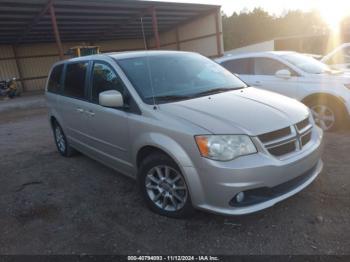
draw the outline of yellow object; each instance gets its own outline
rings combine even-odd
[[[77,57],[90,55],[99,54],[100,52],[100,47],[98,46],[77,46],[70,48],[66,54],[66,55],[70,55],[74,57]]]

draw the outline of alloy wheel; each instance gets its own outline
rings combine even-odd
[[[58,126],[56,126],[55,129],[55,138],[58,148],[62,153],[65,152],[66,146],[66,144],[64,136],[60,127]]]
[[[186,203],[188,196],[188,191],[184,179],[180,173],[175,169],[169,166],[165,165],[161,165],[152,168],[146,175],[145,184],[147,194],[151,201],[159,208],[166,211],[177,211],[184,207]]]
[[[335,115],[332,109],[325,105],[316,105],[311,108],[311,110],[313,115],[316,123],[318,125],[325,131],[327,131],[331,129],[334,126],[335,122]]]

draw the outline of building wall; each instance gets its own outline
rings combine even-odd
[[[29,44],[17,46],[15,50],[14,47],[9,45],[0,45],[0,80],[14,77],[21,79],[21,83],[25,91],[41,90],[44,88],[47,76],[52,64],[59,60],[57,47],[55,43],[47,44]],[[161,49],[194,51],[210,57],[220,56],[223,52],[222,29],[220,11],[218,11],[196,19],[188,23],[181,25],[177,28],[160,34]],[[102,52],[111,52],[144,49],[144,39],[131,39],[129,40],[118,40],[86,43],[100,46]],[[69,43],[63,43],[63,49],[67,50],[72,47],[83,43],[71,42]],[[154,48],[154,40],[150,39],[147,44],[149,49]]]
[[[14,51],[11,45],[4,45],[0,47],[0,80],[5,80],[9,78],[16,77],[18,77],[18,71],[16,63],[17,62],[13,59],[14,55]],[[7,59],[7,58],[11,58],[12,59]]]
[[[26,91],[42,90],[44,87],[48,73],[53,63],[59,61],[59,57],[56,44],[54,43],[50,43],[48,44],[39,44],[21,45],[16,47],[17,61],[17,65],[16,63],[14,47],[10,45],[0,45],[0,80],[3,80],[14,77],[23,80],[19,82]],[[132,50],[139,49],[143,49],[144,45],[142,40],[136,40],[120,40],[97,42],[95,44],[101,47],[101,52],[108,52]],[[83,44],[82,43],[74,42],[63,43],[63,49],[67,50],[71,47]]]

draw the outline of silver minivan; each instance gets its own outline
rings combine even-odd
[[[137,180],[144,199],[152,211],[171,217],[182,217],[190,215],[195,208],[225,215],[238,215],[252,213],[269,207],[297,193],[309,185],[321,172],[324,163],[320,160],[323,132],[316,126],[308,108],[295,100],[270,92],[248,86],[224,68],[207,58],[195,53],[171,51],[139,51],[98,55],[76,58],[56,63],[51,70],[46,89],[50,120],[58,152],[68,158],[76,150],[120,172]]]

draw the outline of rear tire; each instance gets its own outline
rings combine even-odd
[[[74,154],[75,150],[71,147],[60,125],[55,121],[52,126],[53,130],[54,138],[57,149],[60,154],[65,157],[70,157]]]
[[[194,210],[192,206],[190,195],[185,179],[176,163],[172,159],[166,155],[161,153],[155,153],[146,157],[141,163],[138,174],[140,190],[145,201],[149,208],[154,212],[161,215],[176,218],[183,218],[188,217],[194,214]]]

